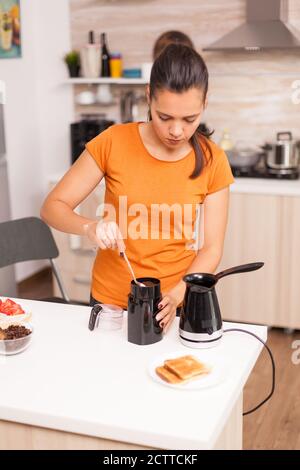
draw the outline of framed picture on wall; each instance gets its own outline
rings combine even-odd
[[[20,0],[0,0],[0,59],[5,58],[16,58],[21,57],[21,32],[20,9]]]

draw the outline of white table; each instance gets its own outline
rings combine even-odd
[[[238,333],[226,333],[219,346],[205,351],[212,357],[226,358],[230,364],[230,375],[217,386],[195,391],[174,390],[153,381],[147,372],[148,365],[155,356],[168,352],[180,351],[190,354],[195,350],[184,347],[178,340],[178,319],[175,320],[170,330],[161,342],[147,346],[139,346],[127,342],[126,320],[122,330],[111,332],[97,330],[91,333],[87,327],[90,308],[18,299],[19,304],[33,313],[34,338],[30,347],[21,354],[7,357],[0,355],[0,449],[135,449],[148,448],[175,449],[211,449],[215,448],[234,449],[242,448],[242,396],[243,388],[262,349],[261,343],[246,334]],[[265,326],[239,325],[266,340],[267,330]],[[224,329],[239,326],[232,323],[224,323]]]

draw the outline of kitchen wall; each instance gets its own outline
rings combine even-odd
[[[267,140],[274,139],[277,130],[290,130],[300,138],[299,118],[300,114],[300,104],[292,103],[293,83],[300,78],[300,52],[284,51],[252,52],[233,53],[227,52],[201,52],[202,48],[208,45],[244,21],[245,15],[245,0],[187,0],[183,2],[176,0],[102,0],[70,0],[72,43],[74,48],[79,48],[87,41],[87,32],[92,28],[99,34],[103,31],[107,32],[110,50],[123,52],[125,66],[138,66],[143,62],[150,61],[153,43],[162,32],[171,29],[179,29],[191,36],[197,49],[206,60],[210,73],[209,105],[204,117],[207,123],[216,130],[215,141],[219,139],[223,129],[228,127],[234,139],[245,141],[249,144],[260,144]],[[300,0],[289,0],[289,10],[290,22],[300,31]]]
[[[60,172],[68,167],[70,150],[68,126],[73,117],[73,103],[71,89],[63,85],[66,75],[65,65],[62,60],[63,54],[70,49],[69,6],[68,0],[21,0],[22,58],[0,60],[0,79],[6,82],[7,98],[5,107],[7,152],[12,210],[12,218],[19,218],[39,214],[41,204],[47,190],[48,175],[54,172]],[[28,262],[17,266],[17,280],[19,281],[39,269],[44,264]]]

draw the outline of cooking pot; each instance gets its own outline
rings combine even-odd
[[[265,162],[267,166],[272,169],[289,169],[298,168],[300,161],[300,142],[294,142],[292,138],[292,132],[278,132],[277,135],[277,141],[274,143],[267,143],[262,147],[265,152]]]
[[[204,348],[214,346],[218,344],[222,336],[222,321],[220,309],[215,289],[215,286],[219,279],[228,275],[252,271],[259,269],[265,264],[262,262],[256,262],[230,268],[220,272],[216,275],[208,273],[193,273],[186,275],[183,279],[186,283],[186,290],[180,315],[179,334],[181,342],[186,346],[194,348]]]
[[[260,160],[262,156],[262,152],[256,149],[248,147],[240,148],[236,147],[231,150],[226,151],[227,156],[231,167],[237,168],[241,168],[245,169],[247,168],[251,168],[257,165]]]

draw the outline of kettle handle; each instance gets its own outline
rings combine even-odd
[[[242,273],[256,270],[261,268],[265,264],[262,262],[254,262],[256,263],[252,263],[236,266],[222,271],[215,275],[217,279],[218,280],[223,277],[229,275],[237,273]]]

